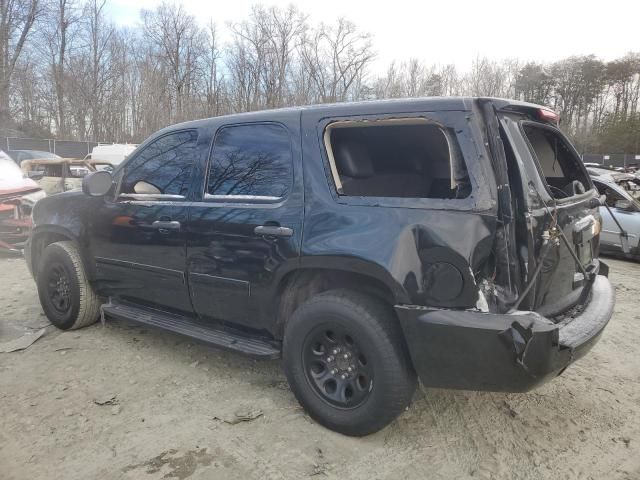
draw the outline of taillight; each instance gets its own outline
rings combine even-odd
[[[540,108],[538,111],[538,118],[543,121],[550,122],[555,124],[559,124],[560,119],[560,115],[552,110],[544,108]]]

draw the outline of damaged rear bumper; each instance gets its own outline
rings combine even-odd
[[[520,392],[527,391],[560,374],[566,367],[586,353],[597,341],[612,315],[615,301],[614,290],[606,276],[596,275],[588,302],[582,307],[581,312],[569,321],[556,323],[534,312],[519,312],[512,314],[496,314],[465,311],[443,310],[429,310],[419,307],[401,305],[396,308],[415,368],[424,385],[438,387],[477,390]]]

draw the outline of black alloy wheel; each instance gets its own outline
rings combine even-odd
[[[70,241],[59,241],[46,246],[40,257],[38,264],[34,266],[35,277],[41,305],[45,314],[52,324],[63,330],[75,329],[92,324],[99,318],[100,302],[87,277],[79,250],[76,244]]]
[[[339,326],[327,324],[314,329],[307,337],[303,349],[303,362],[307,379],[318,395],[325,401],[334,406],[345,409],[356,408],[366,401],[373,388],[374,376],[366,354],[361,349],[353,336]]]
[[[57,262],[49,266],[48,270],[47,287],[47,296],[51,305],[59,315],[67,315],[72,307],[71,298],[71,287],[68,273],[62,264]]]
[[[361,292],[344,289],[335,289],[316,294],[298,307],[286,323],[283,341],[283,367],[293,393],[311,417],[323,425],[335,431],[349,435],[360,436],[375,432],[387,425],[408,406],[416,386],[416,375],[409,357],[401,328],[391,306],[383,300]]]

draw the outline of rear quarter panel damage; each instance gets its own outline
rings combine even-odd
[[[323,143],[323,131],[330,122],[366,118],[361,115],[328,118],[320,113],[302,115],[303,133],[303,161],[305,188],[305,221],[301,254],[301,265],[352,271],[369,275],[383,281],[394,294],[396,303],[449,308],[474,308],[478,299],[478,281],[490,273],[487,266],[491,256],[496,223],[495,183],[484,144],[470,125],[473,121],[471,112],[463,111],[394,113],[388,111],[380,114],[380,119],[422,116],[454,130],[466,162],[473,193],[468,198],[459,200],[358,197],[345,197],[337,194]],[[369,120],[375,112],[363,111]]]
[[[396,302],[452,308],[457,307],[464,308],[476,306],[478,290],[473,272],[478,272],[489,257],[496,220],[489,216],[459,212],[413,210],[409,212],[375,207],[354,208],[339,208],[341,215],[307,217],[305,235],[312,240],[303,243],[303,264],[320,263],[326,268],[362,271],[363,263],[378,264],[379,268],[370,267],[368,272],[386,283],[392,291],[401,292],[402,297],[396,298]]]

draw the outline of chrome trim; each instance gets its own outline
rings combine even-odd
[[[244,280],[225,277],[203,273],[189,271],[187,276],[191,280],[196,282],[205,283],[210,285],[217,284],[220,286],[220,284],[230,286],[239,287],[246,291],[247,296],[251,296],[251,291],[250,282]]]
[[[206,200],[238,200],[253,201],[257,200],[262,201],[277,201],[282,199],[284,197],[267,196],[245,195],[221,195],[211,194],[205,193],[204,198]]]
[[[167,200],[184,200],[187,198],[182,195],[164,194],[119,194],[118,199],[125,198],[123,199],[142,200],[152,200],[156,199],[160,201]]]
[[[96,256],[95,259],[96,263],[103,263],[101,264],[116,266],[160,273],[165,274],[172,274],[172,276],[179,276],[184,284],[185,276],[183,271],[163,267],[152,265],[144,264],[123,260]]]

